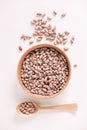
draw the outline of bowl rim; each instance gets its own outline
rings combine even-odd
[[[21,57],[18,64],[17,71],[17,77],[20,85],[25,92],[29,95],[35,98],[39,98],[44,99],[51,98],[56,96],[63,92],[68,85],[69,81],[70,81],[71,73],[71,65],[69,59],[63,50],[62,50],[58,47],[57,46],[45,43],[46,44],[43,44],[35,45],[30,48],[26,51],[25,52]],[[20,70],[23,62],[26,56],[32,51],[38,48],[44,48],[42,47],[47,47],[52,48],[61,53],[66,59],[68,64],[69,74],[67,81],[63,88],[57,93],[49,96],[44,96],[31,93],[23,84],[21,79]]]

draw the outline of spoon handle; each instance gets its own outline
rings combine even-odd
[[[66,104],[55,106],[40,106],[40,109],[46,109],[53,110],[51,109],[60,110],[65,110],[63,111],[67,110],[76,111],[77,109],[77,104],[75,103],[71,104]]]

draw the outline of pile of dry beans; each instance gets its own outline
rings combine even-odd
[[[69,69],[68,65],[67,60],[61,53],[52,48],[46,47],[42,47],[44,48],[39,48],[32,51],[28,54],[23,62],[21,69],[21,78],[23,85],[24,83],[25,88],[30,91],[30,93],[43,96],[50,96],[59,92],[65,85],[68,79],[69,73]]]
[[[28,115],[33,113],[37,110],[36,109],[35,105],[31,102],[26,102],[22,103],[19,107],[20,112],[22,112],[24,114]]]
[[[28,40],[29,44],[37,43],[38,42],[43,42],[41,41],[45,40],[48,42],[46,43],[51,43],[55,45],[59,45],[60,44],[64,45],[69,42],[71,44],[73,44],[75,39],[75,37],[74,36],[70,36],[70,32],[66,30],[62,32],[57,32],[57,30],[56,26],[52,26],[51,24],[51,20],[55,17],[57,16],[57,12],[55,11],[54,10],[51,17],[48,16],[44,13],[36,13],[35,20],[34,18],[31,22],[32,27],[33,25],[34,30],[32,34],[30,35],[32,36],[28,36],[23,34],[21,37],[21,39],[25,40],[24,41]],[[62,19],[67,15],[64,13],[62,14],[61,14],[60,18]],[[70,49],[64,46],[64,51],[68,51]],[[22,51],[22,47],[20,46],[19,45],[19,50]]]

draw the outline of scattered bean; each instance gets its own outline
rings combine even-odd
[[[18,51],[22,51],[22,47],[20,45],[18,49],[20,50]]]
[[[73,67],[76,68],[77,68],[77,64],[74,64]]]
[[[56,16],[57,14],[57,12],[55,11],[53,11],[53,15]]]
[[[64,18],[66,15],[66,13],[62,13],[64,14],[61,14],[61,18]]]
[[[68,48],[64,48],[64,51],[68,51],[70,49]]]

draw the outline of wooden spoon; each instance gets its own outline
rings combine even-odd
[[[37,103],[33,102],[29,102],[31,101],[27,102],[24,102],[19,104],[16,109],[17,109],[17,113],[18,111],[19,113],[27,115],[36,113],[38,110],[43,110],[41,109],[47,110],[45,109],[53,110],[57,110],[70,111],[76,111],[77,109],[77,104],[75,103],[70,104],[66,104],[54,106],[39,106]],[[30,106],[31,108],[29,108],[28,104],[33,104]],[[31,111],[27,111],[30,109]],[[32,110],[33,108],[33,112]],[[33,106],[34,107],[32,107],[32,106]],[[21,108],[22,108],[22,109],[21,110]]]

